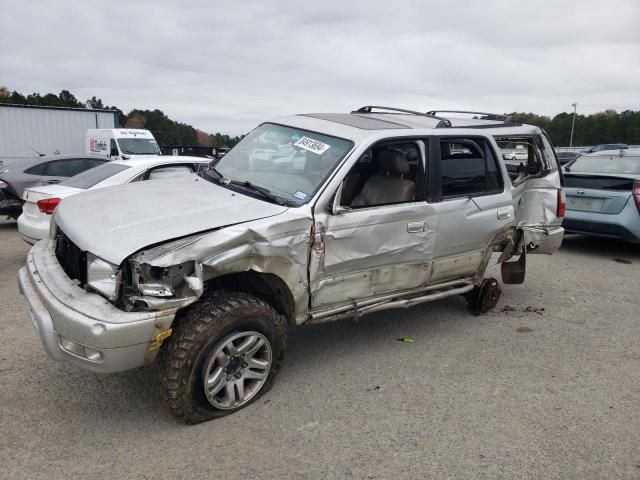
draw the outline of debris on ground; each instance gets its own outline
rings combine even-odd
[[[526,333],[534,331],[534,329],[530,327],[526,326],[519,326],[521,327],[517,327],[516,330],[519,333]]]
[[[613,261],[618,263],[625,264],[632,264],[632,261],[627,259],[619,258],[613,258]]]
[[[399,338],[396,340],[406,343],[413,343],[413,338],[407,337],[403,337],[405,338]]]
[[[516,313],[514,312],[523,313],[534,313],[542,315],[545,310],[545,307],[531,307],[533,306],[519,307],[517,308],[509,305],[505,305],[498,313]]]
[[[381,389],[380,385],[377,385],[373,388],[369,388],[365,390],[367,391],[374,391],[379,390]]]

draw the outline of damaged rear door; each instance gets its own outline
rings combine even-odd
[[[504,178],[497,155],[489,139],[481,135],[442,135],[432,142],[434,149],[430,156],[434,196],[434,205],[437,209],[440,227],[438,231],[434,257],[433,280],[438,281],[475,276],[478,272],[483,273],[495,242],[500,240],[509,230],[514,220],[514,211],[511,194]]]
[[[552,254],[561,246],[564,230],[561,225],[565,207],[564,193],[562,189],[563,179],[554,150],[546,135],[540,133],[528,135],[515,135],[497,136],[495,139],[502,152],[512,186],[512,195],[515,214],[514,233],[509,243],[505,248],[498,262],[505,262],[514,256],[519,257],[517,262],[507,262],[502,265],[503,280],[507,283],[523,283],[524,277],[526,254]],[[516,151],[527,152],[521,159],[510,160],[507,152]]]

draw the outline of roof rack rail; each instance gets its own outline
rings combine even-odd
[[[372,109],[382,110],[390,112],[395,112],[423,116],[437,120],[440,122],[436,125],[436,128],[451,127],[451,122],[447,119],[436,115],[429,112],[421,112],[410,110],[392,107],[380,106],[369,105],[361,107],[357,110],[350,112],[353,114],[363,113],[367,114],[374,113]]]
[[[485,112],[474,111],[454,110],[432,110],[426,113],[434,116],[438,114],[445,113],[457,113],[479,115],[497,117],[501,118],[504,124],[519,124],[519,122],[515,121],[511,115],[491,113]]]

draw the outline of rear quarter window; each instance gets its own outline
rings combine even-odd
[[[44,175],[46,171],[48,162],[46,162],[41,164],[33,166],[25,170],[24,173],[34,175]]]

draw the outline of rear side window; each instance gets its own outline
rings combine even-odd
[[[510,179],[515,186],[529,177],[538,176],[549,170],[548,158],[555,163],[553,148],[539,136],[509,136],[507,137],[496,137],[496,141],[500,149],[508,171]]]
[[[63,160],[58,160],[48,163],[45,175],[49,176],[70,177],[75,175],[88,169],[90,165],[83,159],[67,159]]]
[[[101,164],[98,166],[85,171],[61,183],[63,185],[75,188],[84,189],[88,189],[120,172],[130,168],[129,166],[109,162]]]
[[[48,163],[49,162],[46,162],[41,164],[33,166],[24,171],[24,173],[34,175],[44,175],[46,171]]]
[[[472,195],[479,195],[503,191],[503,182],[494,155],[484,139],[464,138],[457,138],[455,139],[440,139],[440,165],[441,191],[442,197],[452,197]]]

